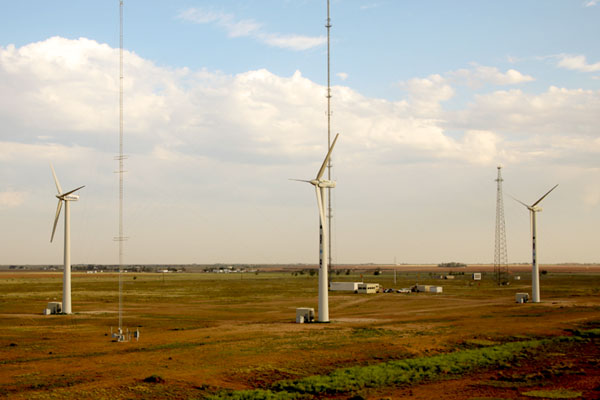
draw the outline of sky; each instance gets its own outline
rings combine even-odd
[[[595,0],[415,1],[369,0],[331,0],[331,132],[340,134],[333,156],[333,263],[494,263],[497,165],[502,166],[508,260],[512,263],[531,262],[531,245],[528,210],[508,195],[531,204],[557,183],[559,187],[544,200],[537,219],[539,263],[600,262],[597,228],[600,217],[600,2]],[[170,1],[124,0],[124,151],[125,155],[124,204],[124,263],[253,263],[318,263],[318,214],[314,188],[289,178],[314,179],[327,150],[327,4],[325,0],[176,0]],[[119,0],[95,2],[23,0],[0,5],[0,264],[61,264],[63,259],[63,220],[61,216],[53,244],[49,242],[58,199],[49,164],[53,165],[64,191],[83,185],[79,201],[71,204],[72,263],[118,263],[118,206],[119,92]]]

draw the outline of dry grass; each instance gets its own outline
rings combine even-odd
[[[397,284],[393,285],[393,274],[387,270],[381,277],[363,270],[363,280],[381,283],[385,287],[406,287],[418,283],[445,286],[443,294],[390,294],[360,295],[345,293],[330,293],[331,324],[298,325],[293,323],[297,306],[317,307],[317,277],[284,273],[236,274],[125,274],[125,326],[142,331],[140,342],[113,343],[107,335],[117,323],[117,279],[115,275],[93,274],[73,274],[73,316],[41,316],[46,302],[61,298],[62,278],[60,274],[0,273],[0,370],[0,394],[18,398],[131,398],[194,397],[218,389],[250,389],[267,387],[277,381],[327,374],[341,367],[368,365],[411,357],[427,356],[515,340],[562,335],[567,328],[576,329],[599,318],[600,300],[595,288],[600,287],[600,270],[550,272],[542,277],[542,304],[514,304],[514,292],[530,291],[527,273],[520,273],[523,279],[507,287],[496,287],[489,275],[479,284],[473,284],[468,274],[449,281],[435,279],[429,272],[440,273],[434,269],[399,271]],[[333,276],[333,280],[360,280],[360,271],[350,275]],[[142,381],[153,374],[162,378],[165,383],[151,383]]]

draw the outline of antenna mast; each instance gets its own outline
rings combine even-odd
[[[503,179],[501,175],[502,166],[497,166],[498,173],[496,181],[497,183],[497,193],[496,216],[495,239],[494,270],[496,281],[498,285],[505,285],[508,281],[508,266],[505,222],[503,200],[502,185]]]
[[[123,0],[120,0],[120,4],[119,8],[120,14],[120,46],[119,85],[119,155],[115,157],[119,164],[119,168],[118,172],[119,176],[119,236],[113,239],[119,243],[119,308],[118,312],[119,316],[119,333],[122,333],[122,320],[123,298],[122,294],[123,288],[122,272],[123,266],[123,242],[127,239],[123,234],[123,191],[124,161],[127,157],[123,155],[123,67]]]
[[[330,30],[332,26],[330,16],[330,1],[327,0],[327,21],[325,26],[327,30],[327,106],[327,125],[328,151],[331,147],[331,98],[330,73]],[[329,279],[331,279],[332,261],[332,217],[331,188],[328,188],[328,205],[327,209],[328,231],[328,259]],[[328,175],[328,180],[331,180],[331,172],[332,164],[330,158],[327,165]]]

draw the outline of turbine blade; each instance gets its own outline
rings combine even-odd
[[[53,227],[51,238],[50,242],[52,242],[56,229],[62,206],[62,200],[59,199],[57,207],[56,214]]]
[[[536,206],[538,204],[551,192],[559,185],[557,184],[545,194],[538,200],[532,205],[532,207]]]
[[[330,157],[336,142],[339,136],[339,132],[335,137],[330,147],[323,163],[317,175],[316,180],[320,180],[325,171],[325,169],[327,166]]]
[[[311,183],[311,181],[309,180],[305,180],[299,179],[289,178],[289,180],[302,182]]]
[[[54,179],[58,192],[58,194],[62,194],[62,190],[54,169],[51,163],[50,165]]]
[[[80,187],[79,187],[66,193],[62,194],[61,198],[62,197],[63,197],[73,193],[79,190],[84,187],[85,187],[85,185]]]
[[[514,200],[526,207],[526,208],[530,209],[530,206],[526,204],[518,199],[509,194],[509,198],[510,197]]]

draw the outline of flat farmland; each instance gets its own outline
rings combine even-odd
[[[452,270],[465,273],[443,281],[437,276],[449,271],[433,267],[396,267],[396,284],[393,271],[384,269],[381,276],[361,267],[332,276],[332,281],[354,281],[375,282],[386,288],[410,287],[416,283],[443,286],[443,293],[396,293],[360,294],[330,291],[330,324],[295,324],[296,307],[314,307],[317,312],[317,275],[277,272],[217,274],[213,273],[123,273],[124,327],[140,331],[140,340],[120,343],[111,341],[110,331],[118,326],[118,275],[73,273],[73,315],[41,315],[48,301],[62,301],[62,274],[42,272],[0,272],[0,395],[16,399],[49,398],[204,398],[208,397],[259,398],[294,396],[305,398],[436,398],[444,394],[443,398],[531,398],[536,393],[570,393],[573,398],[593,398],[600,394],[600,355],[597,334],[600,323],[600,266],[542,266],[541,289],[542,304],[515,304],[515,292],[531,292],[528,267],[512,267],[511,285],[499,287],[494,283],[490,266]],[[404,383],[354,383],[345,389],[286,389],[291,383],[319,377],[327,379],[343,368],[389,367],[402,360],[433,362],[446,356],[519,343],[527,346],[542,339],[543,344],[507,359],[459,371],[438,366],[434,375]],[[472,281],[471,272],[484,271],[482,282]]]

